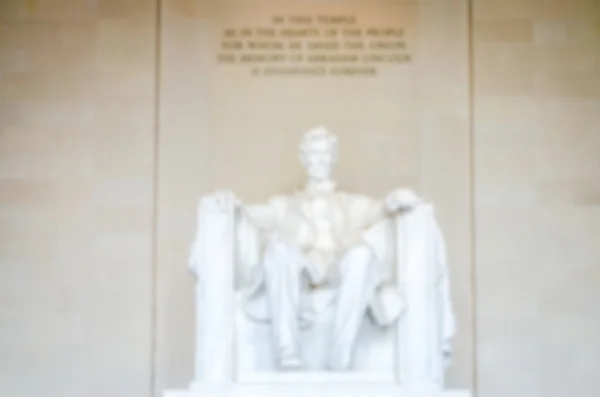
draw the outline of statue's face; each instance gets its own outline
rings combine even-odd
[[[301,155],[301,161],[310,179],[320,181],[331,179],[333,169],[335,162],[335,148],[332,147],[331,142],[324,140],[318,140],[313,142],[305,149]]]

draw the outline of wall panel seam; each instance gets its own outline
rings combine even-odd
[[[158,247],[159,239],[158,235],[159,213],[159,178],[160,132],[160,94],[161,72],[160,68],[161,50],[161,36],[162,0],[156,0],[155,7],[154,62],[154,111],[153,160],[153,197],[151,251],[151,277],[150,300],[151,304],[150,311],[150,327],[151,331],[150,340],[150,357],[149,392],[150,396],[158,396],[159,394],[157,382],[158,362],[157,363],[158,331],[158,324],[157,320],[158,314]]]

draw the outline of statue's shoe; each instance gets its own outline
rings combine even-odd
[[[349,370],[351,363],[351,349],[347,346],[337,346],[332,349],[330,353],[330,357],[328,365],[328,369],[332,371],[344,371]]]
[[[281,358],[279,364],[279,366],[281,370],[299,370],[303,368],[303,364],[301,360],[297,356],[293,355],[289,355]]]

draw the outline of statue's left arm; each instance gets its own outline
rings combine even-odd
[[[362,230],[367,230],[376,224],[384,220],[401,212],[409,210],[417,206],[421,201],[417,195],[412,190],[406,189],[398,189],[387,195],[384,200],[378,200],[370,198],[366,196],[357,196],[354,201],[354,207],[353,212],[360,215],[359,223],[361,226]]]
[[[442,319],[440,326],[442,344],[441,349],[444,357],[445,365],[448,366],[452,358],[453,350],[452,342],[456,332],[457,325],[450,292],[450,284],[447,260],[445,241],[440,228],[436,221],[434,229],[434,246],[436,250],[435,254],[438,267],[438,291],[441,305],[440,312]]]

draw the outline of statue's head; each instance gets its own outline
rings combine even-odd
[[[326,129],[322,127],[317,127],[306,132],[303,137],[300,144],[300,159],[302,164],[307,172],[309,178],[318,181],[324,181],[330,179],[332,175],[334,165],[337,159],[337,138]]]

